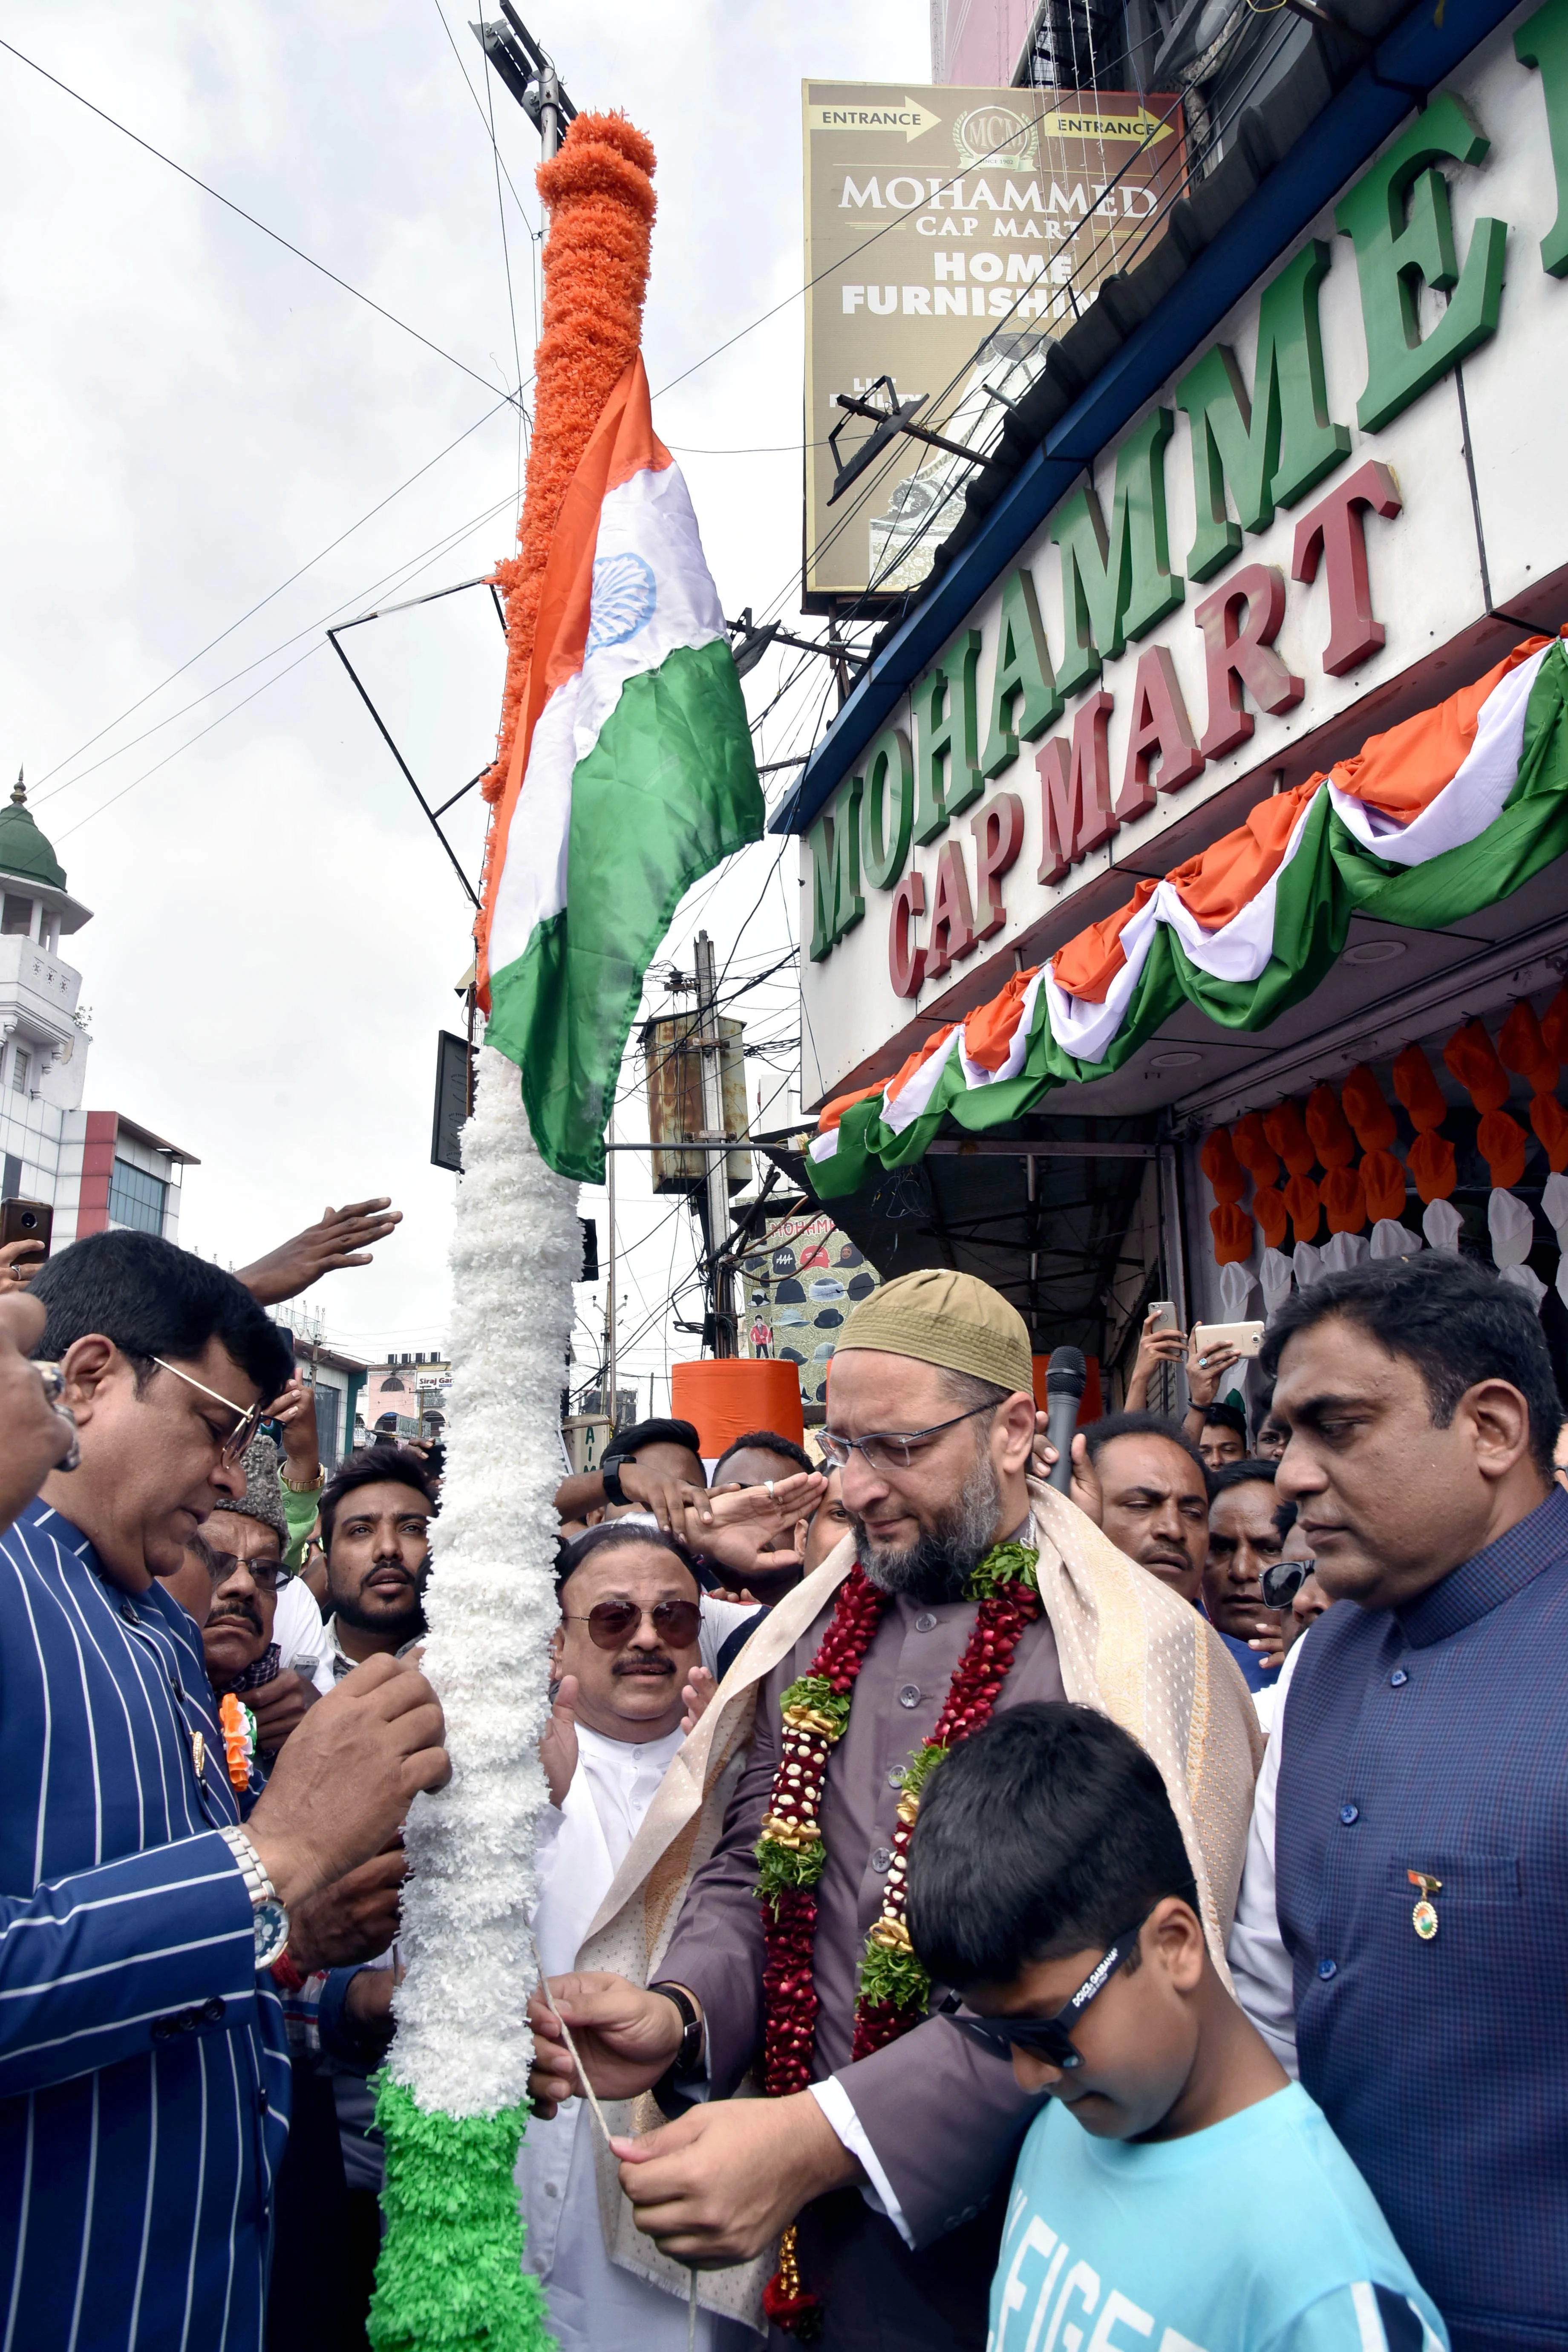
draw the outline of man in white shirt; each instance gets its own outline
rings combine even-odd
[[[574,1969],[580,1944],[682,1740],[683,1690],[700,1664],[702,1626],[698,1583],[684,1549],[657,1528],[625,1520],[591,1530],[569,1547],[558,1582],[563,1617],[554,1646],[555,1704],[541,1750],[552,1795],[537,1853],[540,1891],[534,1927],[546,1973],[553,1976]],[[552,2119],[530,2121],[517,2174],[527,2234],[525,2260],[545,2285],[552,2330],[563,2352],[683,2352],[689,2337],[686,2301],[612,2262],[605,2249],[594,2165],[595,2121],[583,2100],[568,2100]],[[696,2340],[708,2352],[755,2352],[756,2339],[742,2324],[700,2312]]]

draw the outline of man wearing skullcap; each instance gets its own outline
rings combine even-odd
[[[1028,1479],[1036,1422],[1027,1328],[1001,1295],[970,1276],[928,1270],[889,1282],[851,1316],[833,1363],[823,1450],[839,1464],[852,1531],[757,1630],[660,1791],[580,1952],[579,1972],[552,1984],[594,2088],[615,2103],[654,2090],[658,2106],[621,2105],[613,2116],[628,2222],[615,2255],[631,2266],[751,2265],[698,2273],[703,2302],[759,2319],[742,2297],[772,2272],[763,2301],[775,2347],[798,2329],[831,2351],[980,2352],[1012,2160],[1039,2102],[1020,2091],[1009,2065],[956,2030],[914,1958],[903,1923],[903,1860],[924,1772],[996,1707],[1065,1697],[1101,1708],[1139,1738],[1162,1771],[1191,1856],[1217,1969],[1238,1883],[1260,1738],[1242,1682],[1197,1612],[1121,1555],[1068,1499]],[[574,2076],[556,2018],[536,1999],[534,2094],[549,2104],[569,2094]]]

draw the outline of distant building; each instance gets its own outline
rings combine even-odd
[[[368,1368],[361,1409],[363,1423],[360,1441],[373,1434],[379,1420],[388,1414],[395,1415],[399,1438],[440,1439],[447,1427],[447,1401],[450,1381],[450,1367],[447,1360],[435,1351],[389,1355],[381,1364]]]
[[[178,1239],[181,1172],[195,1157],[118,1112],[83,1108],[89,1035],[79,1006],[82,975],[59,956],[59,941],[90,920],[90,911],[68,895],[66,873],[28,811],[20,776],[9,803],[0,808],[0,1197],[37,1199],[54,1207],[53,1246],[57,1251],[83,1234],[121,1226]]]

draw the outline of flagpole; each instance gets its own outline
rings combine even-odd
[[[609,1149],[606,1162],[607,1247],[605,1321],[605,1406],[610,1419],[612,1436],[617,1429],[617,1378],[616,1293],[616,1160],[614,1150],[614,1111],[612,1107],[609,1123]]]

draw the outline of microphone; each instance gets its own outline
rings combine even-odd
[[[1057,1450],[1058,1460],[1048,1474],[1048,1484],[1064,1493],[1069,1490],[1071,1476],[1071,1448],[1078,1412],[1087,1384],[1087,1363],[1081,1349],[1069,1346],[1057,1348],[1048,1359],[1046,1381],[1048,1443]]]

